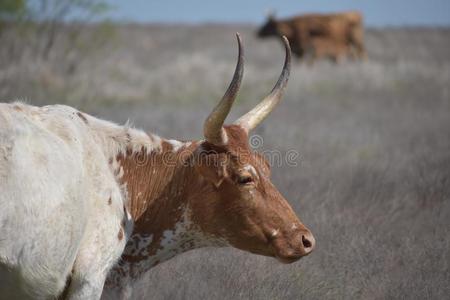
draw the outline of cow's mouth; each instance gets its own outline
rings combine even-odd
[[[305,255],[300,254],[295,251],[282,249],[282,250],[277,251],[276,249],[275,252],[274,257],[280,262],[284,264],[289,264],[293,263],[297,261]]]

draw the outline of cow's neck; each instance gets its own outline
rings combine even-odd
[[[152,267],[180,253],[196,248],[208,246],[218,245],[222,242],[206,236],[190,221],[189,200],[193,197],[201,197],[203,181],[195,173],[192,163],[192,155],[200,142],[192,142],[180,144],[162,140],[160,150],[148,152],[144,149],[138,151],[119,154],[116,158],[116,172],[128,200],[126,206],[134,222],[134,226],[121,259],[116,268],[112,271],[123,276],[137,277]]]

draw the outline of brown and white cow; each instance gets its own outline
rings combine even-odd
[[[196,248],[210,246],[231,246],[252,253],[274,257],[285,263],[291,263],[313,251],[315,242],[311,232],[301,223],[288,203],[270,181],[270,166],[263,156],[252,151],[248,144],[248,135],[273,109],[280,101],[288,80],[290,69],[290,48],[285,38],[286,58],[282,73],[272,92],[253,109],[231,125],[223,125],[239,89],[243,73],[243,53],[240,38],[238,34],[239,56],[233,79],[226,93],[204,123],[204,140],[184,142],[166,139],[134,129],[103,121],[66,106],[35,107],[18,103],[0,104],[0,256],[0,298],[9,299],[17,298],[44,299],[58,296],[70,299],[96,299],[116,295],[126,299],[130,294],[132,282],[154,266],[180,253]]]
[[[261,38],[274,36],[279,37],[286,36],[291,44],[293,52],[299,59],[311,54],[313,61],[321,57],[327,57],[332,58],[336,62],[349,55],[355,58],[366,59],[367,55],[364,45],[364,37],[363,18],[360,12],[353,11],[333,14],[306,14],[282,20],[276,20],[273,14],[269,14],[268,18],[265,24],[259,28],[257,35]]]

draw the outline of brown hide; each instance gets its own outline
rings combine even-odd
[[[200,232],[209,239],[221,240],[239,249],[263,255],[275,257],[284,262],[292,262],[310,253],[315,243],[311,233],[299,220],[288,203],[270,181],[270,168],[268,162],[260,154],[252,152],[247,142],[248,136],[244,129],[236,125],[224,126],[228,137],[228,145],[218,146],[205,142],[196,141],[174,153],[170,144],[163,141],[162,151],[147,153],[143,148],[141,152],[121,154],[116,158],[123,171],[121,182],[127,189],[129,200],[127,209],[131,214],[135,224],[133,232],[142,235],[152,235],[153,239],[144,255],[140,253],[135,255],[123,254],[122,260],[132,264],[137,263],[157,253],[164,231],[174,229],[182,217],[183,212],[189,211],[190,229]],[[194,240],[187,240],[184,251],[196,247]]]
[[[276,20],[272,17],[259,29],[258,36],[262,38],[272,36],[280,36],[285,35],[289,40],[291,44],[293,53],[301,58],[308,54],[312,56],[314,60],[321,57],[329,57],[338,62],[343,57],[349,55],[355,58],[366,59],[366,54],[363,39],[364,39],[363,20],[362,15],[358,12],[352,12],[333,14],[308,14],[283,20]]]

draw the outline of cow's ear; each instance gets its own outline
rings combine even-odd
[[[228,163],[228,156],[225,154],[219,154],[215,153],[217,154],[200,155],[198,161],[197,159],[196,167],[202,177],[203,177],[208,181],[212,183],[217,189],[221,185],[224,179],[228,177],[227,167]]]

